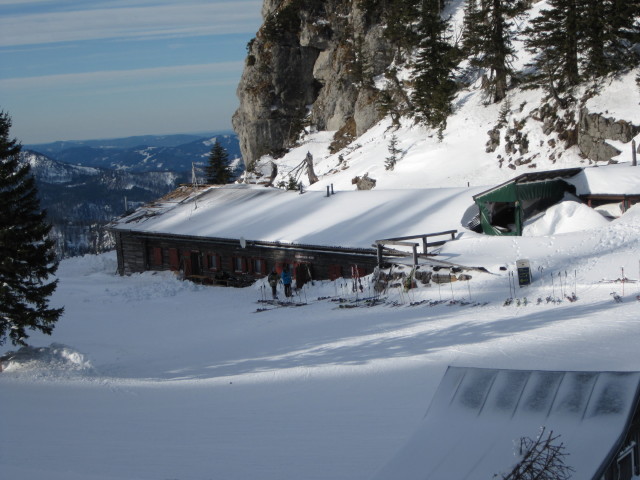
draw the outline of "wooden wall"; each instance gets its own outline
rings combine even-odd
[[[280,273],[284,265],[288,265],[299,284],[310,279],[333,279],[341,277],[350,278],[355,275],[363,276],[372,272],[377,263],[375,250],[316,247],[316,246],[295,246],[287,244],[272,244],[265,242],[246,242],[244,249],[237,239],[213,239],[147,234],[123,231],[115,231],[119,274],[124,275],[151,270],[171,270],[195,281],[206,283],[226,284],[236,286],[247,285],[267,275],[274,268]]]

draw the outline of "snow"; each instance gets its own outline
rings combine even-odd
[[[604,225],[597,221],[578,232],[526,237],[489,237],[469,232],[442,247],[441,259],[484,265],[490,273],[473,272],[471,281],[411,290],[390,289],[383,304],[368,308],[340,308],[326,296],[356,300],[348,281],[315,282],[296,297],[308,305],[260,310],[261,283],[245,289],[205,287],[177,280],[171,273],[149,273],[117,277],[115,253],[64,260],[58,272],[60,283],[51,303],[65,306],[65,313],[51,337],[32,334],[32,349],[7,362],[0,378],[0,403],[6,413],[0,421],[0,462],[6,475],[14,478],[91,479],[223,478],[242,479],[257,475],[269,479],[292,478],[371,479],[416,430],[448,366],[565,370],[640,370],[637,352],[637,283],[611,283],[623,276],[636,279],[640,246],[640,206],[633,207],[619,219]],[[518,258],[530,259],[534,283],[514,293],[529,303],[502,305],[511,292],[508,275]],[[548,302],[573,292],[577,293],[578,301]],[[372,294],[368,277],[361,296]],[[611,299],[614,291],[624,299],[620,304]],[[17,350],[5,345],[0,354]]]
[[[358,248],[370,248],[375,240],[386,238],[449,230],[461,230],[465,211],[473,205],[472,195],[483,190],[478,188],[405,189],[360,191],[339,191],[327,197],[326,192],[314,190],[302,194],[292,191],[245,185],[232,185],[219,188],[215,187],[196,194],[186,190],[185,196],[151,206],[142,212],[137,212],[119,221],[117,229],[161,233],[174,233],[221,238],[244,238],[248,241],[264,241]]]
[[[612,78],[603,85],[599,93],[588,100],[585,106],[591,113],[599,113],[615,119],[624,119],[636,125],[640,124],[640,90],[636,82],[637,71],[631,71],[629,73]]]
[[[264,282],[242,289],[206,287],[180,281],[169,272],[117,276],[115,253],[63,260],[58,271],[59,284],[51,303],[66,308],[51,337],[33,333],[27,351],[6,344],[0,348],[4,371],[0,374],[0,470],[5,478],[65,480],[164,479],[197,480],[372,479],[417,432],[448,366],[523,370],[640,371],[639,342],[640,204],[612,221],[570,199],[529,222],[522,237],[489,237],[460,229],[472,211],[472,195],[529,171],[588,166],[575,147],[566,151],[550,142],[557,134],[543,135],[541,123],[528,119],[523,128],[532,146],[534,169],[526,165],[510,169],[503,141],[495,152],[486,153],[487,131],[496,125],[502,105],[486,105],[475,85],[460,94],[442,139],[407,120],[395,130],[387,118],[340,152],[329,154],[333,132],[316,132],[277,161],[282,181],[311,152],[320,182],[305,188],[305,194],[239,186],[235,191],[256,193],[250,208],[233,207],[233,188],[204,192],[199,200],[157,205],[156,210],[173,213],[130,224],[128,228],[286,241],[351,246],[369,246],[377,238],[458,228],[462,234],[439,249],[440,260],[485,268],[487,272],[471,271],[471,280],[411,289],[391,287],[374,307],[361,300],[373,295],[371,278],[363,278],[363,292],[353,293],[349,279],[308,283],[294,300],[307,305],[278,307],[261,303]],[[631,73],[605,85],[586,107],[637,122],[639,93]],[[625,164],[587,169],[576,188],[599,193],[638,193],[639,171]],[[540,103],[542,91],[510,91],[509,124],[527,117]],[[522,288],[513,285],[516,260],[529,259],[534,283]],[[395,132],[402,154],[392,172],[383,168],[389,140]],[[228,215],[207,216],[207,202],[223,191],[227,196]],[[368,173],[378,184],[372,192],[355,192],[350,179]],[[506,470],[513,461],[511,443],[499,446],[508,458],[496,460],[495,474]],[[566,438],[569,466],[591,452],[577,452]],[[318,211],[313,221],[295,213],[300,206]],[[511,441],[537,433],[514,428]],[[335,196],[325,198],[326,186],[334,184]],[[259,168],[269,170],[267,157]]]
[[[379,480],[388,479],[492,478],[496,472],[496,466],[501,465],[500,479],[522,458],[518,450],[520,437],[536,439],[543,428],[559,438],[554,444],[562,443],[573,447],[568,459],[572,466],[572,478],[597,478],[603,459],[608,457],[612,445],[616,444],[632,414],[640,380],[640,372],[563,372],[464,368],[450,367],[446,372],[423,421],[411,440],[375,478]],[[503,461],[512,457],[511,463]]]
[[[640,194],[640,168],[632,166],[627,162],[618,164],[596,167],[586,168],[580,173],[567,181],[576,187],[576,193],[580,195],[588,193],[595,194],[610,194],[614,193],[628,195],[636,195]]]
[[[593,209],[578,201],[569,198],[556,205],[549,208],[544,212],[526,221],[523,230],[523,236],[541,236],[581,231],[588,230],[597,226],[606,226],[609,222],[604,216]]]

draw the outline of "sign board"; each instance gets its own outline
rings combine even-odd
[[[518,275],[519,286],[522,287],[531,284],[531,273],[530,264],[529,260],[517,260],[516,263]]]

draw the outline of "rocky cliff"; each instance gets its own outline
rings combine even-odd
[[[237,90],[240,106],[233,118],[233,126],[238,135],[245,166],[249,169],[265,154],[279,160],[299,140],[302,132],[327,131],[333,133],[333,141],[328,148],[328,155],[341,151],[387,115],[396,127],[402,119],[415,118],[411,103],[411,54],[415,54],[416,43],[411,43],[411,22],[415,19],[398,14],[400,2],[369,0],[264,0],[262,14],[264,21],[256,35],[248,44],[245,68]],[[608,162],[620,152],[606,141],[629,142],[640,130],[633,120],[618,118],[604,111],[591,111],[583,105],[594,94],[591,87],[580,87],[559,104],[538,88],[538,98],[531,97],[512,109],[507,98],[500,108],[501,112],[520,110],[517,114],[522,116],[515,125],[500,124],[502,113],[496,115],[497,126],[491,129],[483,152],[476,150],[474,154],[496,154],[500,167],[543,168],[546,159],[554,165],[566,150],[576,146],[581,158],[596,162]],[[461,89],[454,107],[455,115],[481,87],[482,72],[470,69],[463,58],[457,83]],[[462,27],[464,2],[443,1],[439,4],[452,27],[451,33],[459,33]],[[537,136],[526,123],[529,117],[539,122],[545,140],[539,145],[530,144],[530,139]],[[275,168],[273,163],[270,182],[289,180]],[[520,88],[515,82],[509,93],[515,99]],[[297,172],[296,167],[290,165],[288,173]],[[520,50],[518,56],[526,57],[526,51]],[[333,167],[344,170],[345,164]],[[526,103],[529,114],[522,111]],[[527,25],[522,21],[521,30]]]
[[[262,14],[265,21],[256,36],[249,44],[244,72],[238,87],[240,106],[233,118],[233,126],[239,137],[245,165],[250,166],[262,155],[270,154],[277,158],[296,140],[303,128],[336,131],[336,150],[367,130],[380,119],[381,95],[370,80],[388,71],[396,51],[383,34],[383,18],[360,9],[361,0],[265,0]]]

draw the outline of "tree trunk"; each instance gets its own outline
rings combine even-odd
[[[319,179],[315,173],[314,171],[313,162],[313,158],[309,151],[306,157],[307,171],[309,182],[310,186],[311,185],[319,181]]]

